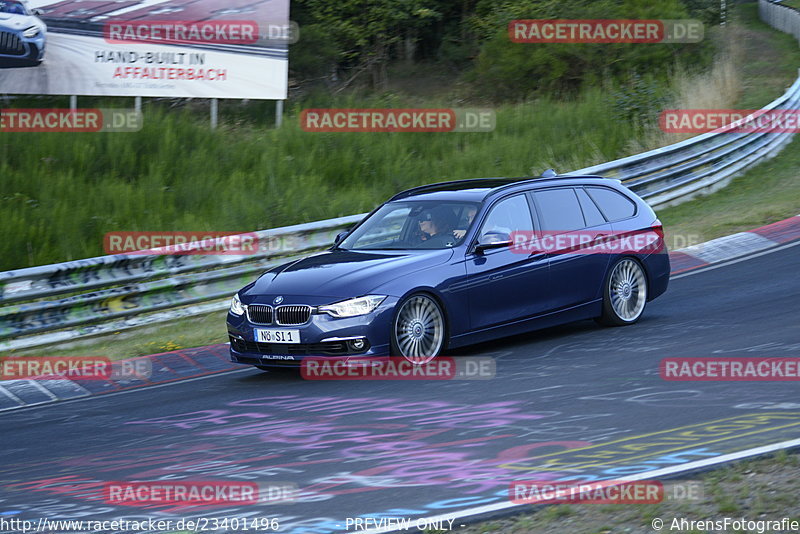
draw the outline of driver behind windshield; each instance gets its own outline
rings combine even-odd
[[[422,213],[418,222],[419,226],[421,243],[419,248],[437,248],[452,247],[455,243],[456,239],[453,232],[457,223],[455,214],[452,209],[446,206],[438,206],[423,212]]]
[[[12,14],[26,15],[25,10],[22,5],[16,2],[0,2],[0,12]]]

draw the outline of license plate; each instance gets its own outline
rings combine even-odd
[[[255,332],[257,342],[269,343],[292,344],[300,344],[300,330],[256,329]]]

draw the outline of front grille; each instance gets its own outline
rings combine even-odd
[[[348,353],[347,343],[343,341],[329,342],[306,344],[275,344],[250,341],[245,341],[230,335],[230,341],[233,348],[236,352],[243,353],[253,353],[265,355],[291,355],[302,356],[326,354],[333,355],[343,355]]]
[[[272,324],[273,320],[273,310],[271,306],[267,305],[262,305],[252,304],[247,307],[248,320],[252,323],[266,325]]]
[[[285,305],[276,308],[275,313],[276,323],[280,325],[298,325],[305,324],[310,318],[312,307],[305,305]]]
[[[21,40],[16,34],[7,32],[0,32],[0,54],[9,55],[24,55],[25,50]]]

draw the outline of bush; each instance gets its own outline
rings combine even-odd
[[[483,6],[478,7],[476,16],[471,22],[475,30],[489,35],[482,47],[472,77],[482,91],[494,94],[496,99],[523,98],[542,92],[576,92],[581,86],[598,84],[607,77],[614,79],[624,78],[632,71],[666,73],[678,60],[696,63],[699,59],[707,60],[706,43],[690,44],[528,44],[513,43],[508,36],[507,28],[509,21],[517,19],[689,19],[689,14],[680,0],[663,0],[659,2],[640,0],[597,0],[590,2],[583,0],[513,0],[499,5],[489,0],[482,0]]]

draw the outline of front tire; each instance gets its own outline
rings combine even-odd
[[[446,331],[444,313],[440,305],[430,296],[419,293],[410,296],[402,301],[398,306],[393,323],[391,335],[392,355],[402,356],[413,363],[422,364],[429,362],[441,353],[445,345]]]
[[[32,66],[38,66],[42,64],[44,58],[42,57],[40,60],[39,55],[40,55],[39,50],[35,45],[31,45],[31,48],[26,58]]]
[[[604,284],[602,315],[596,320],[601,324],[608,326],[621,326],[633,324],[639,320],[643,313],[647,302],[647,280],[642,266],[634,259],[627,257],[618,260],[611,268]]]

